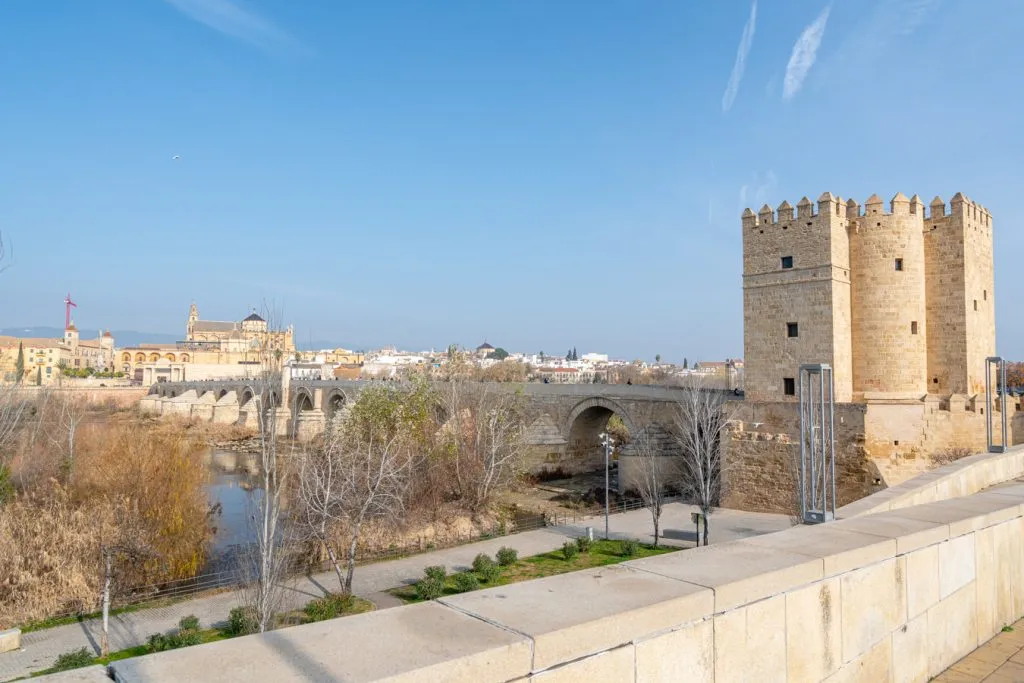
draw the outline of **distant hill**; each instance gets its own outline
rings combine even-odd
[[[152,333],[127,330],[111,330],[117,347],[135,346],[141,343],[169,344],[179,341],[179,335],[160,333]],[[34,327],[16,327],[0,328],[0,336],[7,336],[63,339],[63,328],[44,326],[36,326]],[[100,329],[78,328],[82,339],[93,339],[100,333]]]

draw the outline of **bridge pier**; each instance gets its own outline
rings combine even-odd
[[[302,441],[308,441],[313,439],[322,434],[324,430],[326,422],[324,412],[318,409],[299,411],[296,416],[294,422],[293,438]]]

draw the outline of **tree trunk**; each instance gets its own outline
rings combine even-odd
[[[654,532],[654,547],[659,547],[659,533],[660,517],[660,513],[652,513]]]
[[[106,657],[109,653],[109,642],[108,638],[109,628],[109,615],[111,591],[112,571],[112,560],[109,553],[104,553],[105,565],[105,571],[103,592],[102,599],[102,623],[101,656]]]
[[[347,566],[347,570],[345,580],[342,587],[344,595],[352,595],[353,578],[354,574],[356,557],[356,551],[361,525],[357,524],[354,528],[352,538],[348,549]]]
[[[342,571],[341,565],[334,549],[331,543],[325,542],[329,558],[333,566],[339,581],[339,588],[343,588],[345,584],[345,577]]]

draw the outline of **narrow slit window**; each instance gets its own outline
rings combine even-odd
[[[789,269],[793,268],[793,256],[782,256],[781,259],[781,265],[782,269]]]
[[[794,322],[789,322],[791,323],[787,323],[787,337],[792,338],[796,338],[799,336],[798,323]]]
[[[896,258],[895,261],[895,270],[898,271],[903,271],[903,259],[901,258]]]
[[[796,396],[795,383],[795,378],[784,378],[784,394],[788,396]]]
[[[913,335],[917,335],[918,333],[918,322],[916,321],[912,321],[911,324],[911,334]]]
[[[973,304],[974,311],[977,311],[978,309],[978,303],[976,299],[975,301],[974,299]]]

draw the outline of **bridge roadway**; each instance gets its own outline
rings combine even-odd
[[[592,470],[603,462],[599,436],[612,415],[618,415],[634,437],[644,431],[665,443],[678,418],[678,402],[685,389],[663,386],[606,384],[472,383],[468,386],[491,391],[521,391],[526,398],[528,426],[526,438],[531,448],[531,467],[562,468],[570,472]],[[141,402],[143,411],[255,427],[258,423],[257,406],[273,407],[278,411],[276,423],[279,434],[304,440],[315,437],[365,388],[380,383],[372,381],[291,379],[275,384],[253,380],[236,379],[186,382],[162,382],[154,384]],[[709,389],[738,399],[742,394],[732,391]]]

